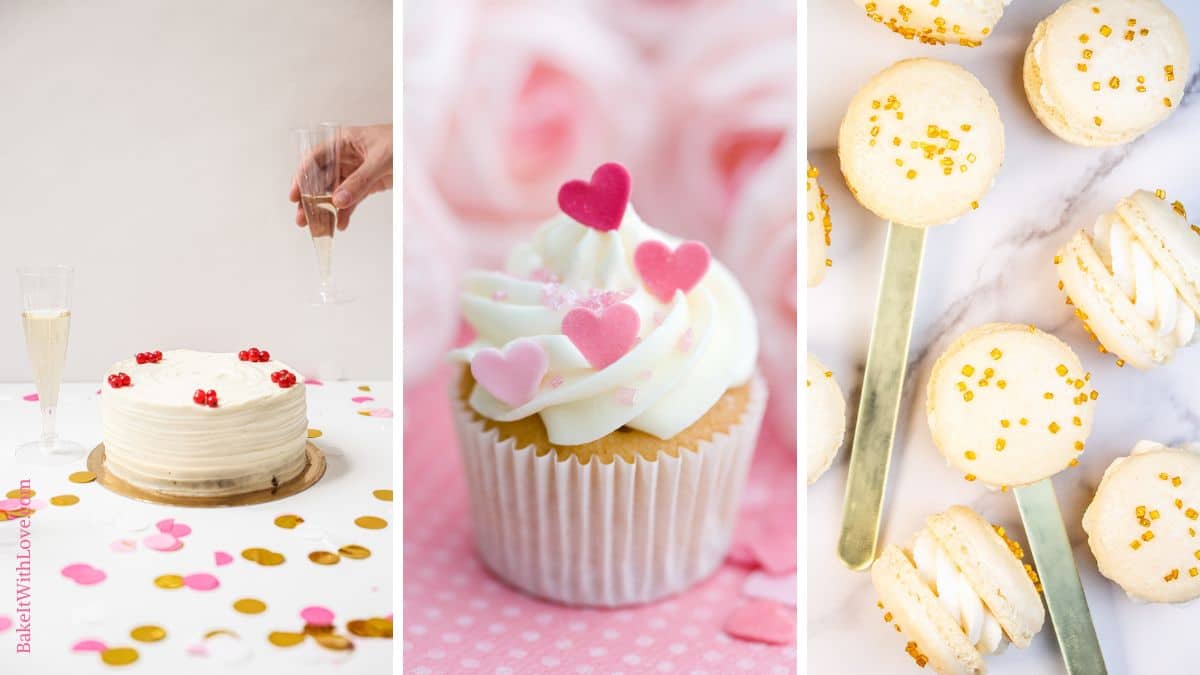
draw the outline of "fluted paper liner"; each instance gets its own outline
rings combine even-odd
[[[616,606],[648,602],[682,590],[714,572],[725,557],[766,403],[766,388],[761,375],[755,374],[746,408],[739,423],[698,444],[696,452],[682,447],[675,458],[661,452],[653,462],[637,455],[633,464],[617,457],[608,465],[593,457],[584,465],[575,456],[559,462],[554,451],[538,457],[533,446],[515,448],[515,439],[499,440],[498,430],[486,430],[462,399],[454,398],[454,417],[467,478],[477,548],[485,564],[505,582],[534,595],[571,605]]]

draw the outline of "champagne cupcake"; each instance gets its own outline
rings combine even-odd
[[[542,226],[530,242],[512,251],[504,272],[472,271],[464,281],[463,312],[477,335],[471,344],[450,354],[462,370],[452,391],[454,418],[467,477],[477,546],[484,562],[498,577],[531,594],[567,604],[613,606],[647,602],[684,589],[716,570],[725,554],[766,402],[765,382],[755,370],[758,336],[750,301],[736,281],[701,242],[677,240],[644,224],[629,205],[630,176],[619,164],[604,164],[587,181],[570,181],[557,195],[563,213]]]

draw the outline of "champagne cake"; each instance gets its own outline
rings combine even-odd
[[[185,350],[138,353],[135,358],[119,361],[109,371],[101,394],[102,426],[106,465],[112,475],[135,487],[164,494],[194,497],[227,496],[275,488],[302,473],[306,465],[307,423],[305,391],[291,368],[270,358],[269,352],[253,348],[236,353],[213,353]]]

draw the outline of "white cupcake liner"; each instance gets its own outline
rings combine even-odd
[[[632,464],[617,457],[610,465],[594,460],[582,465],[575,457],[559,462],[553,452],[538,457],[532,447],[515,448],[515,439],[499,440],[498,430],[485,430],[483,423],[474,418],[466,402],[455,397],[452,408],[469,489],[477,548],[485,564],[502,580],[531,594],[570,605],[617,606],[648,602],[681,591],[712,573],[725,557],[767,399],[765,382],[758,373],[752,381],[749,402],[740,422],[692,450],[681,449],[677,458],[662,453],[652,462],[639,457]]]

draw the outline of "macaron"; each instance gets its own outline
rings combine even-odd
[[[1035,115],[1051,132],[1068,142],[1084,146],[1111,146],[1131,141],[1165,120],[1178,106],[1183,95],[1189,67],[1189,49],[1183,28],[1177,17],[1159,0],[1068,0],[1037,26],[1025,55],[1023,73],[1025,92]]]
[[[908,639],[905,650],[920,667],[929,666],[939,674],[977,674],[986,672],[985,657],[1004,648],[1008,642],[1020,648],[1028,646],[1045,622],[1045,612],[1038,592],[1036,572],[1022,561],[1024,554],[1020,544],[1008,538],[1003,528],[993,526],[967,506],[952,506],[948,511],[931,516],[906,547],[887,546],[872,567],[871,576],[885,620]]]
[[[1200,329],[1200,228],[1188,224],[1182,203],[1167,201],[1165,193],[1139,190],[1119,202],[1114,210],[1099,217],[1091,232],[1079,231],[1054,257],[1061,287],[1088,331],[1100,344],[1102,350],[1117,354],[1119,366],[1128,363],[1144,371],[1167,362],[1178,348],[1197,342]]]
[[[807,484],[811,485],[829,469],[844,440],[846,422],[844,397],[831,371],[810,353],[807,360],[806,385],[805,397],[806,402]]]
[[[868,18],[907,39],[931,45],[955,44],[967,47],[978,47],[990,33],[1003,14],[1004,9],[1010,0],[933,0],[929,2],[912,2],[908,0],[856,0],[857,4],[864,8]]]
[[[1134,600],[1157,603],[1184,603],[1200,596],[1200,443],[1178,448],[1143,440],[1136,445],[1129,456],[1115,460],[1105,472],[1094,497],[1084,513],[1082,525],[1101,574],[1120,586]]]
[[[828,206],[828,196],[818,182],[819,170],[810,163],[807,170],[806,182],[807,218],[808,227],[807,246],[808,253],[807,262],[807,283],[810,288],[820,284],[832,262],[828,257],[828,248],[831,244],[832,223]]]
[[[839,129],[838,150],[841,166],[848,187],[862,205],[882,219],[909,226],[927,227],[951,222],[976,207],[990,188],[1004,158],[1004,131],[996,104],[979,80],[960,66],[934,59],[919,58],[901,61],[876,74],[853,97]]]
[[[936,361],[927,388],[926,413],[933,440],[951,466],[963,473],[965,479],[999,487],[1026,485],[1041,480],[1077,463],[1091,429],[1098,395],[1080,361],[1069,346],[1057,338],[1028,325],[993,323],[974,328],[957,339]]]

